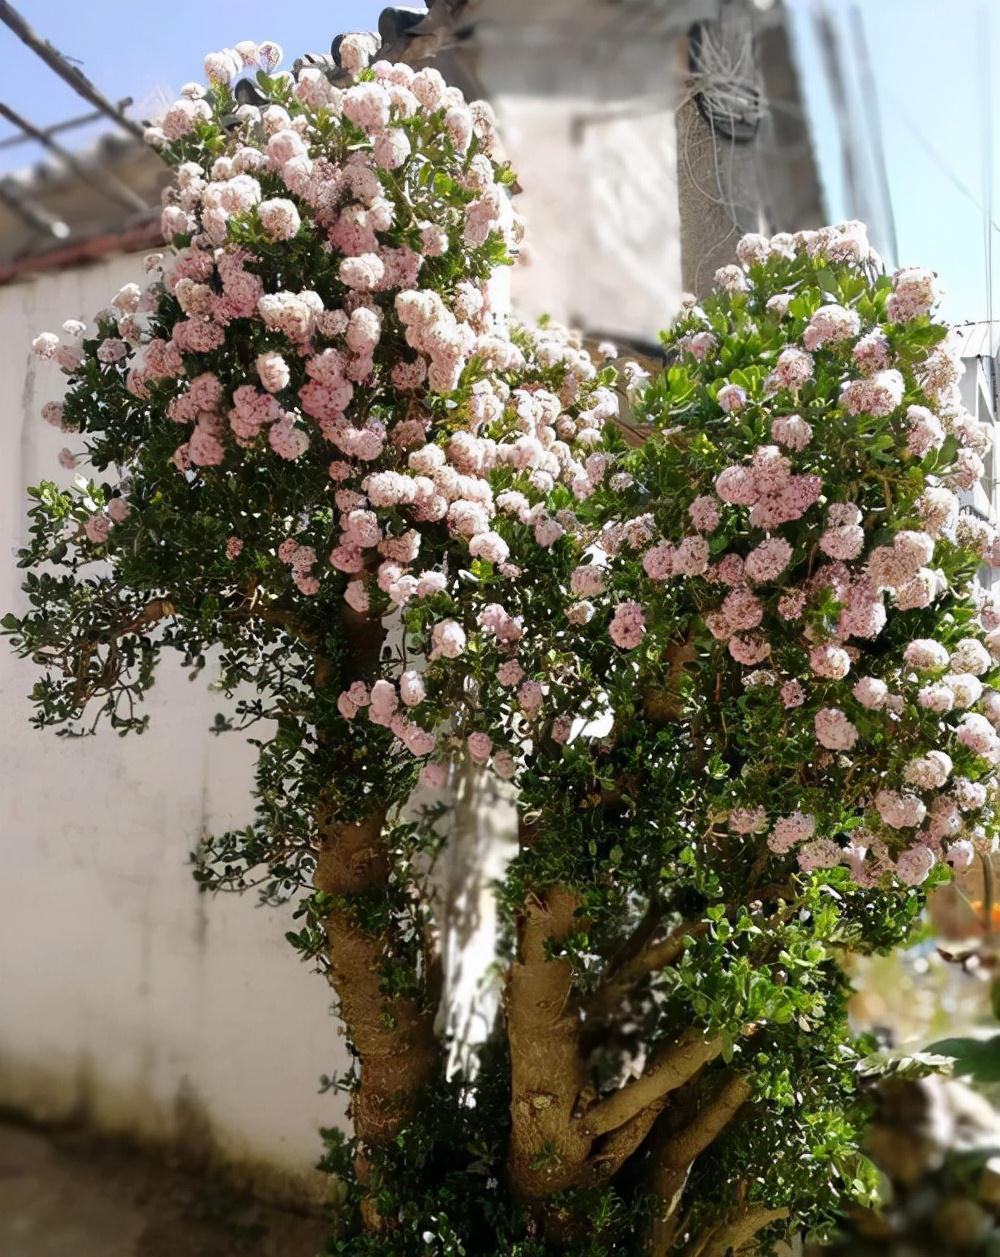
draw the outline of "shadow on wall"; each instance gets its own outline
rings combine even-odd
[[[244,824],[250,819],[251,755],[238,736],[215,738],[208,733],[220,701],[207,690],[210,668],[193,682],[168,662],[149,698],[150,730],[141,737],[67,740],[28,728],[33,668],[0,647],[0,800],[5,876],[0,885],[0,951],[6,959],[0,986],[0,1104],[47,1122],[86,1118],[98,1129],[160,1144],[180,1140],[279,1194],[311,1192],[321,1146],[317,1128],[342,1121],[342,1102],[312,1091],[308,1080],[347,1069],[347,1054],[321,978],[295,963],[284,937],[286,913],[256,907],[252,896],[205,903],[191,877],[186,858],[204,832]],[[38,417],[42,404],[59,394],[59,373],[28,372],[31,336],[72,316],[87,317],[141,270],[141,259],[133,255],[0,288],[0,340],[10,356],[0,384],[5,491],[0,509],[0,602],[5,610],[24,605],[13,557],[25,534],[25,486],[41,479],[69,480],[55,458],[63,439]]]

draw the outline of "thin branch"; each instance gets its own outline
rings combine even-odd
[[[708,1101],[686,1127],[678,1132],[665,1135],[659,1155],[655,1162],[650,1185],[658,1204],[658,1210],[651,1222],[644,1251],[651,1257],[667,1257],[678,1229],[677,1209],[693,1163],[715,1140],[742,1107],[752,1091],[744,1077],[734,1076],[726,1081],[716,1095]]]
[[[665,1095],[660,1100],[644,1109],[617,1129],[609,1133],[587,1163],[580,1181],[580,1186],[593,1187],[607,1181],[615,1175],[627,1159],[632,1156],[645,1140],[667,1105],[668,1099]]]
[[[120,637],[135,633],[140,633],[154,624],[175,614],[175,606],[167,599],[157,598],[149,602],[134,619],[115,633],[114,637]]]
[[[664,939],[647,947],[607,976],[586,1005],[587,1018],[604,1019],[613,1014],[627,994],[647,976],[674,963],[682,954],[688,937],[700,937],[709,931],[709,922],[688,922],[679,924]]]
[[[706,1064],[721,1053],[724,1044],[720,1037],[708,1039],[699,1034],[693,1034],[656,1052],[644,1074],[596,1103],[577,1120],[580,1128],[590,1136],[595,1137],[621,1127],[644,1110],[684,1084]]]
[[[640,921],[611,958],[606,966],[605,977],[608,978],[618,973],[625,965],[643,951],[649,943],[663,918],[666,906],[654,896],[650,901],[646,911]]]
[[[790,1212],[787,1208],[770,1208],[766,1206],[751,1207],[739,1217],[715,1230],[707,1238],[700,1241],[697,1247],[690,1250],[688,1257],[726,1257],[731,1253],[738,1253],[762,1230],[774,1222],[788,1217]]]
[[[610,966],[604,979],[584,1007],[588,1019],[605,1019],[611,1016],[626,997],[644,978],[675,963],[682,954],[687,944],[686,939],[703,937],[710,929],[710,921],[683,921],[660,941],[647,947],[619,967]],[[786,883],[769,885],[753,889],[737,904],[748,901],[776,899],[791,899],[794,895],[794,888]]]

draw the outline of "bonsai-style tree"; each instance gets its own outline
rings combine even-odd
[[[33,489],[25,614],[5,619],[16,649],[40,665],[36,721],[68,733],[143,730],[139,704],[168,648],[241,695],[217,728],[257,726],[256,820],[206,842],[196,872],[205,889],[261,882],[267,899],[297,901],[294,945],[328,972],[353,1052],[349,1136],[331,1133],[327,1163],[345,1187],[330,1254],[723,1257],[804,1229],[828,1232],[846,1200],[871,1197],[874,1177],[857,1148],[864,1114],[840,955],[887,950],[906,940],[928,887],[992,843],[1000,721],[1000,611],[973,587],[977,565],[994,551],[992,530],[957,505],[983,472],[984,429],[961,409],[929,273],[882,274],[857,223],[793,237],[746,237],[705,306],[688,305],[665,340],[670,366],[652,381],[594,362],[568,332],[508,327],[494,281],[516,241],[487,109],[468,104],[434,72],[377,62],[365,37],[345,39],[339,87],[317,69],[277,75],[274,45],[243,45],[207,59],[210,89],[190,86],[151,136],[177,171],[162,216],[170,253],[150,259],[151,283],[124,287],[90,333],[78,323],[34,342],[68,374],[68,392],[43,413],[84,445],[62,458],[97,475]],[[450,765],[470,760],[511,783],[521,814],[519,849],[499,887],[504,1001],[494,1031],[462,1072],[446,1076],[447,1045],[434,1028],[441,990],[439,931],[426,869],[443,838],[437,810],[407,807],[419,781],[444,787]],[[231,81],[255,61],[265,106],[237,105]]]

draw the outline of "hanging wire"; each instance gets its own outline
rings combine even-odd
[[[992,338],[993,318],[993,246],[992,235],[994,167],[990,38],[991,26],[988,6],[981,6],[978,11],[979,75],[979,84],[982,97],[981,108],[982,125],[983,219],[984,259],[986,275],[986,290],[987,316]]]
[[[903,101],[891,91],[888,95],[893,107],[894,115],[903,125],[912,137],[922,148],[934,164],[960,194],[971,203],[980,214],[986,214],[986,208],[979,198],[968,186],[934,147],[906,111]],[[990,214],[989,219],[992,230],[1000,233],[1000,226]]]

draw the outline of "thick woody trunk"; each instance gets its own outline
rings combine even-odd
[[[424,1089],[436,1072],[440,1055],[433,1028],[435,1010],[410,997],[387,997],[382,990],[382,968],[387,952],[386,939],[365,929],[357,920],[356,902],[386,889],[390,862],[383,838],[384,811],[378,811],[358,823],[339,823],[321,803],[318,819],[320,845],[315,876],[316,889],[335,897],[336,903],[326,920],[330,982],[339,997],[340,1015],[358,1058],[359,1079],[352,1099],[351,1114],[356,1135],[369,1148],[389,1147],[402,1126],[418,1110]],[[383,1228],[372,1198],[362,1203],[362,1213],[369,1230]],[[370,1165],[362,1150],[357,1169],[362,1184],[370,1180]]]
[[[361,821],[341,821],[331,794],[320,795],[316,815],[318,848],[314,882],[316,889],[332,897],[333,905],[325,920],[329,980],[338,997],[340,1016],[357,1057],[358,1079],[349,1111],[361,1146],[356,1166],[360,1184],[374,1187],[368,1151],[391,1146],[402,1126],[415,1114],[440,1064],[440,1047],[434,1033],[435,1009],[429,994],[426,1003],[413,996],[386,995],[382,989],[384,964],[392,953],[392,938],[363,926],[361,908],[374,904],[390,890],[391,860],[385,837],[386,806],[376,806]],[[385,634],[381,625],[345,606],[342,617],[350,658],[348,681],[375,675]],[[378,1231],[386,1227],[376,1208],[374,1189],[360,1204],[366,1229]],[[317,659],[316,686],[329,685],[331,668],[326,660]]]
[[[526,906],[518,924],[518,951],[510,971],[506,1000],[512,1083],[509,1173],[512,1190],[530,1206],[575,1183],[590,1150],[592,1137],[580,1131],[574,1119],[574,1109],[587,1081],[586,1066],[580,1051],[580,1022],[572,991],[572,966],[569,960],[549,957],[549,949],[567,938],[577,927],[575,916],[581,899],[565,888],[553,887]]]

